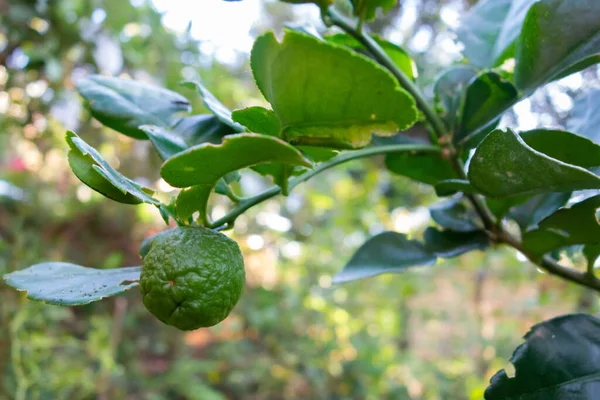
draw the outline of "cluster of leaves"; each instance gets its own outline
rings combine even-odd
[[[395,1],[364,0],[351,2],[359,23],[356,28],[332,8],[329,1],[311,1],[321,7],[325,21],[346,30],[346,34],[322,38],[287,29],[281,42],[271,32],[257,38],[250,57],[255,83],[272,108],[252,107],[231,112],[198,82],[185,84],[196,88],[212,114],[185,116],[190,110],[190,101],[176,93],[128,80],[95,76],[78,81],[78,89],[89,104],[93,116],[103,124],[132,138],[150,140],[163,160],[160,175],[169,184],[182,190],[168,205],[160,202],[151,191],[119,173],[92,147],[74,133],[67,133],[70,166],[82,182],[113,200],[129,204],[148,203],[157,206],[167,223],[170,217],[180,224],[198,224],[218,229],[229,227],[244,210],[278,193],[287,194],[295,185],[336,164],[375,154],[386,154],[386,166],[393,172],[433,186],[440,197],[452,197],[430,208],[435,225],[426,230],[422,241],[394,232],[384,232],[367,241],[334,280],[345,282],[420,265],[433,265],[438,258],[449,258],[496,243],[508,243],[548,271],[594,289],[600,289],[592,267],[600,251],[600,225],[596,218],[600,196],[571,195],[575,192],[600,189],[600,179],[592,170],[600,165],[600,146],[594,143],[589,109],[597,106],[586,98],[580,104],[571,125],[574,132],[542,129],[517,133],[496,129],[504,112],[545,84],[584,69],[600,60],[600,3],[592,0],[529,0],[481,1],[465,18],[458,32],[468,63],[452,67],[440,75],[435,85],[435,102],[439,113],[429,106],[414,83],[410,58],[401,48],[362,32],[362,22],[373,18],[377,9],[393,6]],[[59,274],[73,274],[73,265],[57,263],[13,273],[7,277],[7,283],[28,291],[33,298],[64,304],[82,304],[108,295],[105,289],[85,293],[75,285],[69,295],[32,287],[32,282],[51,282]],[[276,187],[255,197],[241,198],[232,191],[231,183],[239,180],[238,170],[249,167],[272,178]],[[586,273],[568,269],[554,262],[557,250],[581,245],[590,265]],[[208,199],[213,191],[227,196],[238,204],[229,214],[215,222],[208,219]],[[429,144],[417,143],[400,134],[418,121],[419,108],[435,141]],[[110,295],[136,285],[133,278],[113,280]],[[518,394],[533,399],[549,386],[531,388],[520,385]],[[515,236],[504,227],[507,220],[516,221],[521,231]],[[487,398],[510,398],[514,394],[497,396],[503,389],[489,389]],[[584,324],[579,317],[567,317],[565,324],[574,327]],[[555,379],[549,385],[563,389]],[[363,56],[357,49],[370,53],[371,57]],[[502,379],[493,383],[505,387]]]

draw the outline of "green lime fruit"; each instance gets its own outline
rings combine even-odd
[[[182,330],[191,330],[216,325],[228,316],[242,295],[245,282],[245,272],[242,254],[236,242],[221,233],[201,227],[178,227],[155,236],[144,244],[143,263],[140,280],[140,285],[143,302],[146,308],[161,321]]]

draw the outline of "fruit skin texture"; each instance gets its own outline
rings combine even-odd
[[[245,272],[242,254],[236,242],[220,233],[201,227],[178,227],[160,234],[150,242],[148,252],[144,255],[140,281],[140,285],[143,302],[146,308],[161,321],[182,330],[191,330],[216,325],[227,317],[237,303],[243,292],[245,281]]]

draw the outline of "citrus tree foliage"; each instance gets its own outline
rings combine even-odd
[[[289,28],[280,37],[269,31],[257,38],[249,58],[254,79],[268,106],[229,110],[200,82],[183,83],[197,92],[210,114],[195,114],[190,100],[178,93],[135,80],[93,75],[82,78],[75,84],[93,116],[104,125],[134,139],[150,141],[163,162],[159,172],[164,181],[182,191],[168,202],[111,166],[97,149],[73,132],[66,132],[69,163],[75,175],[92,189],[113,200],[130,205],[144,203],[153,204],[164,219],[187,229],[229,230],[246,210],[278,194],[287,195],[299,184],[328,169],[359,158],[385,154],[385,166],[392,172],[432,186],[441,200],[430,207],[431,223],[420,238],[392,231],[379,233],[365,242],[332,281],[342,283],[389,273],[403,273],[412,267],[434,268],[438,261],[499,245],[515,248],[540,269],[581,286],[600,291],[593,264],[600,253],[599,188],[600,146],[596,143],[599,100],[594,90],[577,101],[568,130],[540,129],[519,132],[497,128],[502,115],[543,85],[580,71],[600,60],[600,2],[593,0],[482,0],[465,15],[457,34],[464,46],[465,61],[444,71],[435,82],[433,103],[428,100],[414,80],[413,63],[404,49],[366,33],[363,24],[394,5],[396,1],[352,0],[352,17],[343,16],[330,1],[286,1],[290,3],[313,3],[320,7],[325,24],[345,32],[320,37]],[[6,283],[28,293],[30,298],[63,305],[82,304],[132,289],[150,268],[158,278],[144,284],[143,293],[159,292],[171,305],[152,300],[150,310],[163,321],[187,330],[196,325],[179,315],[193,320],[206,301],[226,304],[227,313],[235,304],[240,291],[217,290],[209,299],[179,287],[221,286],[222,262],[197,269],[193,261],[167,253],[166,260],[177,260],[195,273],[171,279],[154,263],[147,265],[153,244],[146,243],[140,250],[143,266],[102,271],[66,263],[43,263],[5,276]],[[496,373],[485,395],[486,399],[592,399],[600,384],[597,362],[599,323],[593,316],[569,315],[534,326],[512,358],[514,371]],[[272,188],[251,197],[238,193],[239,169],[250,168],[274,181]],[[227,196],[235,205],[226,215],[211,221],[208,198],[214,193]],[[581,252],[589,266],[583,271],[560,263],[559,252],[566,249]],[[418,123],[427,127],[429,141],[417,140],[403,133]],[[209,255],[215,249],[199,240],[193,259]],[[219,314],[212,324],[227,316]]]

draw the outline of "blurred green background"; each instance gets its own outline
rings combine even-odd
[[[402,275],[388,275],[344,285],[331,285],[331,279],[366,238],[387,228],[418,236],[429,222],[426,206],[437,200],[431,189],[387,172],[379,158],[343,165],[299,187],[290,195],[265,202],[241,217],[231,235],[239,242],[245,257],[248,278],[245,294],[229,318],[217,327],[184,333],[160,323],[144,309],[137,290],[84,307],[64,308],[36,303],[0,282],[0,399],[457,399],[480,399],[491,375],[503,366],[532,323],[573,311],[598,312],[598,301],[591,293],[540,273],[507,248],[474,253],[427,268],[416,268]],[[182,79],[199,78],[231,109],[264,103],[254,85],[248,63],[247,44],[251,36],[287,24],[313,24],[317,30],[325,30],[313,5],[293,6],[272,1],[247,0],[243,3],[128,0],[0,0],[0,275],[46,260],[67,261],[103,269],[141,264],[136,250],[143,239],[166,228],[159,215],[151,206],[128,206],[108,201],[79,182],[67,167],[64,130],[74,129],[126,175],[167,192],[171,189],[158,176],[160,161],[147,142],[137,142],[101,126],[89,116],[73,86],[76,79],[91,73],[131,77],[180,91],[192,101],[195,113],[205,112],[197,95],[178,86]],[[447,65],[462,58],[453,34],[461,14],[476,1],[450,0],[406,0],[369,27],[407,48],[419,66],[419,83],[429,95],[434,77]],[[548,86],[520,104],[503,119],[504,126],[561,126],[577,94],[598,82],[599,69],[594,68]],[[241,180],[244,192],[257,192],[270,183],[248,171]],[[223,196],[213,199],[215,218],[230,206]]]

